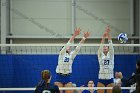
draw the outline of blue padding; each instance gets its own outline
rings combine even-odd
[[[58,56],[59,55],[0,55],[0,78],[1,82],[0,83],[0,87],[35,87],[40,79],[40,72],[45,69],[49,69],[52,73],[53,76],[55,76],[55,69],[57,64]],[[85,86],[89,80],[94,80],[95,83],[97,83],[99,67],[98,66],[98,62],[97,55],[77,55],[77,56],[74,61],[73,66],[72,81],[78,85],[79,86],[84,84]],[[115,55],[115,71],[119,71],[123,72],[124,76],[128,77],[131,76],[132,73],[135,72],[135,67],[136,61],[139,57],[140,59],[140,55]],[[51,82],[55,82],[54,81],[53,77]]]
[[[14,75],[14,71],[12,57],[11,55],[0,55],[0,87],[12,87],[13,85]]]
[[[73,68],[72,79],[74,83],[75,81],[78,86],[85,84],[88,84],[86,83],[90,80],[94,80],[96,84],[97,81],[99,68],[98,67],[98,62],[97,55],[78,55],[75,59],[73,64]]]
[[[14,81],[17,82],[13,85],[16,87],[34,87],[41,78],[40,79],[41,75],[40,72],[43,70],[47,69],[51,71],[53,76],[55,73],[55,67],[56,69],[58,55],[14,55],[13,62],[14,69],[15,73],[15,76]],[[53,83],[53,78],[52,81]],[[28,83],[25,83],[26,82]]]

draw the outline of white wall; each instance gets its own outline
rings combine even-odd
[[[63,36],[71,36],[72,33],[71,28],[71,0],[12,0],[12,30],[13,36],[50,36],[54,35],[59,34]],[[88,29],[91,33],[91,37],[101,37],[104,31],[106,26],[109,24],[112,28],[112,34],[113,36],[117,36],[120,32],[124,32],[131,36],[132,32],[131,30],[130,32],[130,0],[76,0],[76,26],[82,28],[82,31],[87,31]]]
[[[61,35],[71,35],[71,1],[69,0],[12,0],[12,18],[13,16],[12,25],[12,29],[13,35],[24,36],[50,36],[56,33],[58,33]],[[49,29],[50,31],[47,30]]]
[[[78,4],[79,8],[77,8],[77,25],[84,28],[84,30],[88,29],[92,32],[92,36],[102,36],[102,35],[104,31],[106,26],[109,25],[112,27],[112,34],[113,36],[117,36],[119,33],[123,32],[129,34],[127,35],[131,35],[130,26],[130,0],[77,0],[77,6]]]

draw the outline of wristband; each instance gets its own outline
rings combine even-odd
[[[112,40],[108,40],[108,43],[111,44],[112,44]]]
[[[85,37],[81,38],[85,40],[86,38]]]

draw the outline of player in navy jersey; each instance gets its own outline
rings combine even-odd
[[[132,92],[135,93],[140,93],[140,58],[138,61],[137,59],[136,66],[136,70],[135,75],[134,75],[129,78],[124,77],[122,73],[120,71],[118,74],[119,78],[121,78],[122,84],[126,87],[127,87],[136,83],[136,90]]]
[[[56,78],[56,82],[54,83],[60,87],[72,87],[72,83],[70,79],[70,78],[72,71],[72,66],[74,59],[78,53],[80,49],[81,45],[80,47],[80,44],[84,43],[84,42],[89,35],[89,32],[84,32],[84,36],[83,37],[79,43],[79,44],[75,49],[71,51],[71,47],[69,46],[64,46],[61,50],[59,54],[58,60],[58,64],[56,68],[56,74],[57,72]],[[80,28],[79,28],[75,30],[75,32],[68,42],[67,45],[71,44],[75,38],[75,37],[79,35],[81,30]],[[67,93],[71,93],[73,92],[69,90],[67,91],[65,92]]]
[[[101,41],[101,44],[98,50],[98,55],[99,69],[100,67],[99,72],[99,73],[98,80],[99,78],[98,82],[97,87],[111,87],[115,84],[113,84],[114,72],[114,49],[112,44],[112,40],[110,35],[110,31],[111,31],[109,27],[109,25],[106,29],[105,34],[104,32],[103,37]],[[108,44],[109,42],[108,46],[103,46],[103,45],[105,42],[106,37],[108,40]],[[96,91],[98,92],[96,93],[104,93],[104,92],[103,88],[101,91],[100,89]],[[107,90],[107,93],[112,93],[112,90]]]
[[[50,83],[51,77],[52,77],[50,71],[48,70],[43,70],[41,73],[42,80],[39,82],[35,90],[35,93],[43,93],[43,91],[48,91],[45,93],[60,93],[58,86]]]

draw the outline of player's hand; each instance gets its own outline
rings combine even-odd
[[[80,28],[76,28],[75,31],[74,35],[77,36],[80,34],[81,29]]]
[[[91,32],[84,32],[84,36],[85,38],[89,37],[90,33]]]
[[[111,32],[110,26],[107,26],[106,28],[106,32],[109,33]]]
[[[108,34],[106,30],[105,33],[103,35],[104,38],[107,38]]]
[[[103,35],[104,39],[105,38],[107,37],[107,33],[106,31]]]
[[[103,35],[104,38],[108,38],[108,37],[110,33],[110,31],[111,31],[109,26],[107,26],[105,31]]]
[[[122,73],[120,71],[118,74],[118,77],[122,79],[123,77]]]
[[[108,25],[106,28],[106,31],[105,31],[107,35],[108,36],[111,31],[110,27]]]

